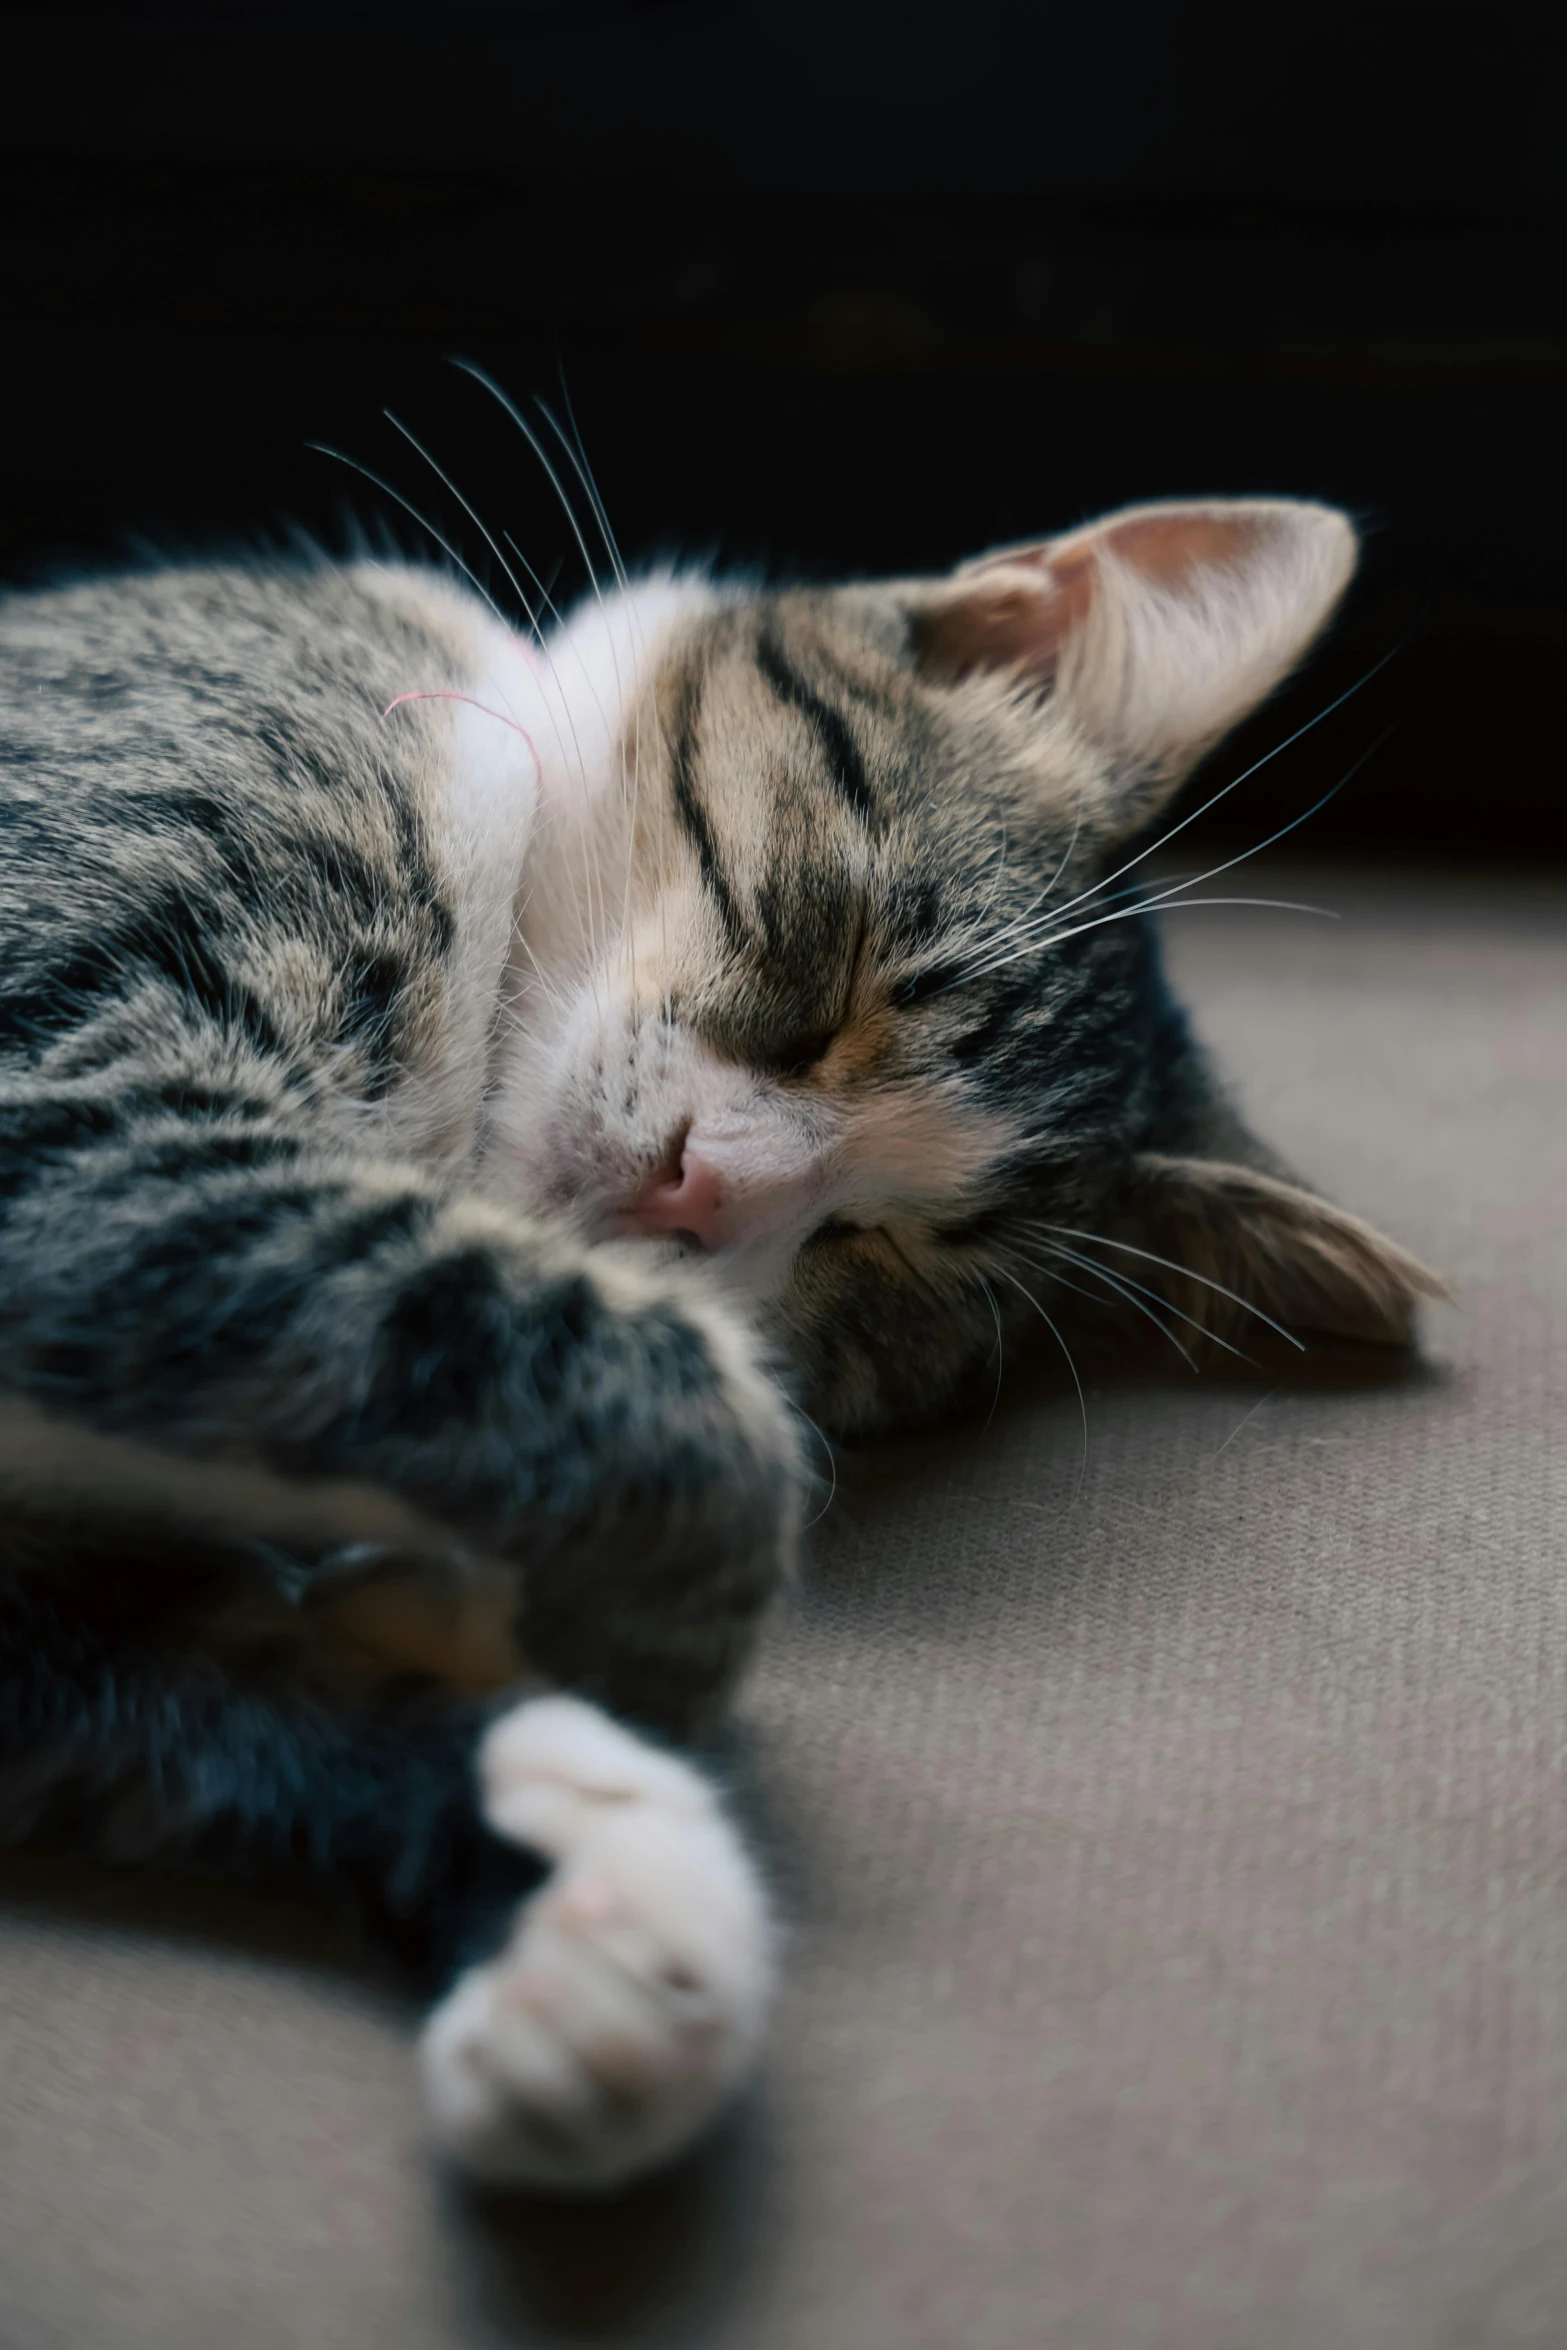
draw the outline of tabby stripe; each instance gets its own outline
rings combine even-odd
[[[267,1165],[290,1155],[299,1147],[274,1129],[272,1105],[230,1088],[171,1081],[157,1085],[141,1084],[100,1095],[48,1092],[0,1101],[0,1199],[14,1199],[69,1167],[79,1175],[88,1171],[85,1153],[112,1148],[124,1182],[138,1182],[144,1172],[201,1173],[203,1154],[208,1168]],[[139,1121],[151,1121],[154,1132],[137,1134]],[[219,1116],[245,1121],[218,1127]],[[169,1126],[170,1112],[181,1118],[179,1126]],[[189,1165],[177,1165],[183,1152]]]
[[[367,1263],[391,1246],[407,1246],[422,1238],[438,1212],[437,1202],[422,1193],[410,1193],[353,1207],[318,1234],[312,1280],[324,1279],[338,1268]]]
[[[112,932],[87,942],[0,997],[0,1031],[29,1044],[45,1043],[61,1030],[79,1024],[95,1002],[126,997],[137,978],[153,977],[171,985],[222,1028],[241,1031],[261,1052],[282,1055],[282,1040],[268,1012],[251,989],[224,969],[214,950],[209,917],[174,888],[149,897],[140,911]]]
[[[748,943],[745,928],[717,854],[706,810],[697,796],[693,782],[699,690],[689,679],[682,688],[673,746],[673,796],[677,815],[695,850],[702,880],[713,900],[730,943],[737,952],[744,952]]]
[[[225,1178],[211,1178],[192,1192],[182,1188],[167,1204],[169,1213],[161,1224],[126,1235],[130,1245],[119,1279],[119,1297],[130,1302],[140,1297],[160,1308],[172,1283],[195,1277],[228,1285],[220,1318],[231,1331],[242,1330],[246,1351],[255,1351],[309,1300],[300,1282],[298,1250],[263,1268],[246,1264],[291,1227],[298,1241],[308,1233],[324,1205],[320,1185],[297,1182],[260,1186],[238,1182],[232,1172]],[[257,1276],[276,1289],[269,1333],[255,1318]]]
[[[267,1128],[216,1129],[204,1123],[197,1123],[184,1130],[141,1141],[133,1146],[134,1177],[192,1182],[240,1170],[251,1172],[294,1163],[303,1148],[297,1136]]]
[[[759,669],[778,700],[802,715],[815,733],[834,784],[847,806],[870,830],[880,829],[880,812],[866,777],[862,755],[841,713],[815,693],[793,669],[772,631],[765,628],[759,635],[756,656]]]

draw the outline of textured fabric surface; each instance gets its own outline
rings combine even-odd
[[[476,2208],[447,2193],[422,2160],[400,2015],[337,1963],[326,1934],[285,1916],[10,1864],[0,1968],[0,2341],[6,2350],[474,2350],[589,2343],[798,2350],[1512,2350],[1567,2341],[1567,958],[1558,892],[1300,877],[1283,894],[1340,906],[1337,927],[1233,910],[1171,924],[1172,961],[1260,1127],[1317,1180],[1445,1271],[1458,1301],[1434,1315],[1426,1368],[1380,1383],[1335,1360],[1298,1384],[1144,1376],[1090,1388],[1086,1465],[1076,1399],[1044,1386],[1008,1397],[991,1420],[857,1464],[844,1475],[746,1705],[748,1773],[792,1922],[787,1990],[764,2091],[699,2164],[611,2209]]]

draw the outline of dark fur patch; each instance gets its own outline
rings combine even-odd
[[[816,736],[830,781],[851,813],[873,833],[881,828],[881,813],[869,784],[861,751],[843,714],[805,682],[788,657],[776,633],[765,625],[758,637],[756,657],[759,671],[781,703],[801,714]]]
[[[123,913],[118,923],[104,934],[79,940],[66,954],[27,975],[19,984],[0,986],[0,1037],[36,1050],[82,1022],[108,997],[124,997],[139,979],[171,986],[193,1009],[219,1026],[235,1028],[261,1053],[281,1056],[284,1042],[274,1020],[253,990],[225,967],[209,911],[177,887],[167,887],[141,908]]]
[[[676,814],[695,851],[702,881],[716,908],[730,945],[739,953],[748,945],[747,933],[718,855],[707,813],[698,794],[695,781],[700,693],[695,677],[683,680],[678,697],[674,738],[671,753],[672,795]]]

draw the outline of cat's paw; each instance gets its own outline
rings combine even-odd
[[[614,2186],[673,2157],[697,2137],[750,2068],[760,2042],[771,1977],[769,1922],[759,1882],[736,1834],[700,1775],[574,1698],[553,1697],[520,1703],[488,1732],[479,1756],[484,1813],[493,1831],[555,1858],[554,1874],[521,1908],[507,1943],[494,1958],[465,1972],[429,2019],[420,2048],[426,2101],[437,2145],[474,2180],[581,2190]]]
[[[603,1244],[586,1255],[599,1311],[585,1322],[563,1473],[574,1530],[524,1528],[517,1637],[533,1668],[555,1683],[590,1692],[615,1710],[684,1734],[720,1707],[754,1650],[764,1615],[796,1555],[807,1487],[802,1424],[770,1370],[764,1341],[709,1283],[650,1266],[627,1244]]]

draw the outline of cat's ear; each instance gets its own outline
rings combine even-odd
[[[1109,762],[1122,830],[1138,825],[1208,749],[1287,676],[1329,619],[1356,567],[1357,541],[1347,517],[1332,508],[1300,501],[1215,501],[1130,507],[1062,537],[1001,549],[970,562],[917,598],[910,612],[914,656],[926,673],[954,680],[987,672],[1024,682],[1060,705]]]
[[[1446,1295],[1445,1286],[1430,1270],[1366,1223],[1279,1176],[1237,1164],[1148,1154],[1134,1161],[1124,1229],[1137,1237],[1123,1263],[1111,1249],[1105,1262],[1158,1290],[1184,1313],[1238,1345],[1259,1325],[1248,1305],[1300,1338],[1313,1333],[1391,1346],[1413,1343],[1419,1300]]]

